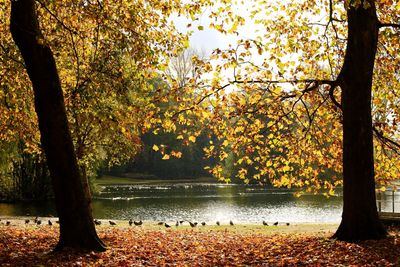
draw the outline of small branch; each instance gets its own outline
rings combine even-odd
[[[375,134],[383,143],[387,145],[388,143],[398,149],[400,149],[400,144],[384,136],[382,131],[380,131],[375,127],[373,127],[373,131]],[[391,148],[393,149],[394,148],[390,146],[390,148]]]
[[[331,100],[334,104],[336,106],[341,110],[342,110],[342,106],[336,99],[334,95],[334,90],[338,87],[336,86],[331,86],[330,90],[329,91],[329,95]]]
[[[378,27],[381,28],[387,27],[396,28],[400,29],[400,24],[392,23],[380,23],[379,21]]]

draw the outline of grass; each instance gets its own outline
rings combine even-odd
[[[161,184],[182,183],[217,183],[216,179],[212,177],[202,177],[191,179],[159,179],[152,177],[123,177],[107,176],[103,176],[98,178],[93,183],[100,186],[105,185],[122,185],[145,184]]]
[[[215,222],[207,222],[206,226],[199,225],[193,228],[186,222],[176,227],[174,222],[167,222],[172,228],[167,228],[163,225],[157,225],[157,222],[149,221],[144,221],[143,226],[129,226],[128,221],[126,220],[113,220],[118,225],[114,226],[109,225],[108,219],[101,219],[102,224],[99,226],[95,226],[99,229],[111,229],[116,228],[121,229],[130,228],[134,228],[153,231],[163,231],[167,230],[176,231],[180,231],[193,230],[203,232],[215,231],[220,232],[220,231],[236,233],[237,234],[263,234],[267,235],[280,233],[287,234],[316,234],[318,235],[333,234],[339,225],[335,224],[315,224],[311,223],[295,224],[291,224],[288,226],[284,224],[276,226],[271,225],[267,226],[261,224],[236,224],[232,226],[227,223],[221,222],[220,226],[215,225]],[[10,221],[10,226],[39,228],[44,227],[51,227],[47,224],[50,219],[53,223],[53,228],[56,223],[57,218],[51,217],[41,217],[42,223],[40,226],[34,225],[33,222],[34,217],[6,217],[2,216],[0,219],[0,225],[5,225],[6,221]],[[25,226],[25,219],[30,219],[30,223]]]

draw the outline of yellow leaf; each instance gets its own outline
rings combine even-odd
[[[183,135],[178,135],[176,139],[179,140],[183,139],[184,138]]]
[[[166,160],[170,159],[170,156],[167,154],[165,154],[162,159],[162,160]]]
[[[159,147],[158,146],[154,144],[152,148],[154,151],[159,151]]]
[[[189,136],[188,140],[189,138],[189,142],[190,141],[194,143],[196,142],[196,137],[194,136]]]

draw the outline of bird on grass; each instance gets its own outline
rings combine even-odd
[[[131,218],[128,223],[129,223],[129,226],[132,226],[133,222]]]
[[[101,221],[100,221],[96,219],[94,219],[94,224],[97,225],[101,225]]]
[[[272,225],[277,226],[278,224],[278,222],[276,222]]]
[[[195,227],[196,227],[197,223],[193,223],[189,221],[188,221],[190,225],[192,228]]]
[[[36,224],[39,225],[41,225],[41,220],[39,218],[37,221],[36,219]]]
[[[176,222],[175,226],[178,227],[179,225],[179,221],[176,221]]]
[[[178,222],[182,225],[184,222],[182,219],[181,221]]]
[[[133,221],[134,225],[139,226],[143,224],[144,223],[140,220],[141,221],[136,222],[138,221]]]
[[[265,221],[262,222],[264,226],[268,226],[268,223]]]
[[[289,226],[290,224],[291,223],[286,223],[286,226]]]
[[[109,223],[109,224],[113,226],[117,224],[115,222],[110,220]]]
[[[220,222],[218,221],[217,220],[216,225],[220,226]]]
[[[25,224],[29,224],[30,220],[28,219],[26,219],[25,222]]]
[[[54,221],[58,224],[59,224],[59,220]]]
[[[165,223],[163,222],[158,222],[157,225],[163,225]]]
[[[51,226],[52,226],[52,224],[51,220],[48,220],[48,225]]]
[[[8,226],[12,223],[10,221],[6,221],[6,226]]]
[[[164,225],[166,228],[170,228],[172,226],[168,225],[170,224],[164,223]]]
[[[230,225],[233,226],[234,224],[232,220],[230,220]]]
[[[34,221],[35,225],[39,219],[38,217],[35,217]]]
[[[204,226],[207,224],[205,222],[201,222],[201,225]]]

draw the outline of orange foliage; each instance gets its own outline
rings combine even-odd
[[[302,266],[306,265],[319,266],[348,265],[363,266],[392,266],[400,261],[400,247],[398,243],[400,236],[398,230],[393,230],[390,238],[378,241],[368,241],[357,244],[347,243],[330,239],[325,236],[293,235],[276,234],[268,235],[240,234],[228,231],[169,230],[163,231],[148,230],[140,228],[100,228],[99,233],[100,237],[109,245],[109,249],[104,253],[65,251],[53,254],[47,253],[56,245],[58,232],[56,227],[44,227],[0,226],[0,266],[131,266],[260,266]]]

